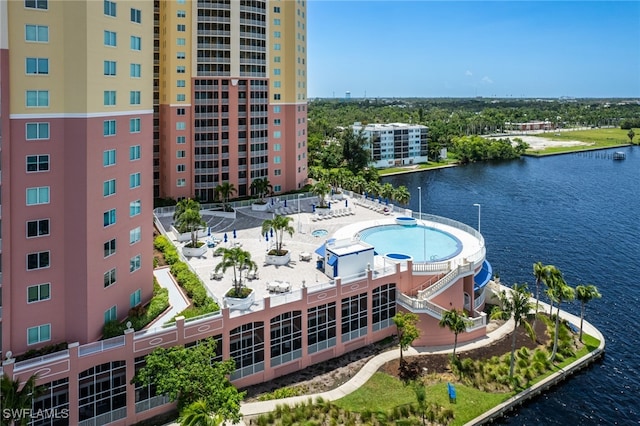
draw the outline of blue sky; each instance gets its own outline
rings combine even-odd
[[[373,1],[307,0],[308,97],[343,97],[348,90],[354,97],[402,97],[561,97],[640,97],[640,1]]]

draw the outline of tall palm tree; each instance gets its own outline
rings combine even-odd
[[[223,420],[219,415],[214,415],[209,409],[206,402],[203,400],[198,400],[187,406],[181,413],[180,422],[180,426],[217,426],[221,424]]]
[[[560,270],[556,266],[552,265],[547,265],[547,274],[546,278],[543,282],[546,286],[545,294],[549,297],[550,303],[549,316],[551,317],[554,304],[555,300],[553,295],[554,289],[564,281]]]
[[[265,178],[261,178],[253,180],[250,186],[253,194],[258,196],[261,200],[268,195],[273,191],[273,187],[266,176]]]
[[[2,425],[26,426],[29,420],[27,416],[20,415],[23,410],[31,409],[34,400],[46,389],[42,386],[36,386],[37,375],[35,374],[30,376],[22,386],[20,379],[13,380],[9,375],[3,375],[0,381],[0,407],[3,409],[0,418]]]
[[[331,185],[325,180],[320,180],[310,189],[313,194],[318,196],[320,205],[322,207],[326,207],[325,196],[330,193],[331,189]]]
[[[558,343],[560,312],[560,308],[563,301],[572,301],[575,297],[575,290],[566,283],[561,275],[556,280],[552,289],[551,288],[550,296],[557,304],[557,308],[555,324],[555,331],[553,347],[549,360],[553,362],[557,353]]]
[[[229,268],[233,269],[234,296],[231,297],[242,297],[242,290],[243,286],[242,277],[242,270],[255,271],[257,270],[257,265],[251,258],[251,253],[242,249],[241,247],[225,248],[227,247],[219,247],[214,254],[218,255],[222,255],[222,260],[215,268],[215,272],[224,272]]]
[[[190,232],[191,236],[191,248],[197,248],[197,230],[201,227],[207,226],[203,220],[200,213],[200,204],[195,200],[189,198],[181,200],[177,203],[173,218],[174,218],[174,224],[179,233]]]
[[[275,235],[276,247],[276,255],[283,255],[287,252],[282,250],[284,232],[288,233],[292,237],[295,231],[291,224],[293,218],[286,216],[277,215],[272,219],[268,219],[263,222],[262,227],[262,234],[264,234],[272,229],[273,229]]]
[[[385,183],[381,186],[380,195],[385,198],[390,199],[393,197],[394,192],[394,188],[392,184],[387,182],[388,183]]]
[[[530,295],[527,284],[519,284],[515,283],[508,295],[504,290],[499,294],[500,304],[500,308],[494,311],[491,316],[492,319],[514,319],[514,328],[512,332],[512,343],[510,361],[510,369],[509,378],[513,377],[515,356],[516,335],[516,331],[519,326],[523,327],[531,339],[535,340],[535,333],[528,321],[532,315],[533,305],[530,300]]]
[[[452,357],[455,358],[456,351],[458,338],[458,334],[466,331],[467,326],[469,323],[465,313],[457,310],[455,308],[444,312],[440,321],[439,322],[439,327],[448,327],[450,331],[454,333],[454,345]]]
[[[588,284],[590,285],[578,285],[575,290],[576,298],[578,300],[581,302],[580,331],[579,338],[582,343],[583,329],[583,323],[586,306],[586,304],[592,300],[601,298],[602,296],[595,285]]]
[[[401,204],[405,205],[409,202],[410,198],[410,193],[406,186],[402,185],[401,185],[394,190],[393,195],[393,199],[400,203]]]
[[[235,188],[234,184],[228,182],[224,182],[219,185],[215,187],[214,192],[217,198],[221,198],[223,203],[223,204],[227,204],[230,198],[233,194],[237,192],[236,188]]]

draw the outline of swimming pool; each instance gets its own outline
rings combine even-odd
[[[390,253],[399,253],[408,255],[418,262],[425,261],[434,262],[443,261],[454,257],[462,251],[462,243],[458,238],[446,232],[431,227],[421,226],[384,225],[365,229],[359,233],[360,240],[374,246],[377,253],[381,255],[386,255]]]
[[[311,235],[315,237],[319,237],[328,235],[328,231],[325,229],[317,229],[313,231],[312,231]]]

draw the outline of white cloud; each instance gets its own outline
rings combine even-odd
[[[487,76],[484,76],[481,81],[484,83],[488,84],[492,84],[493,82],[494,81]]]
[[[469,70],[468,69],[465,73],[466,76],[471,76],[474,74]]]

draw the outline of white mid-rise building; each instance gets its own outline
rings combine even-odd
[[[374,124],[363,125],[357,121],[352,127],[354,134],[362,133],[369,143],[367,147],[371,156],[372,167],[383,168],[428,162],[428,126],[402,123]]]

